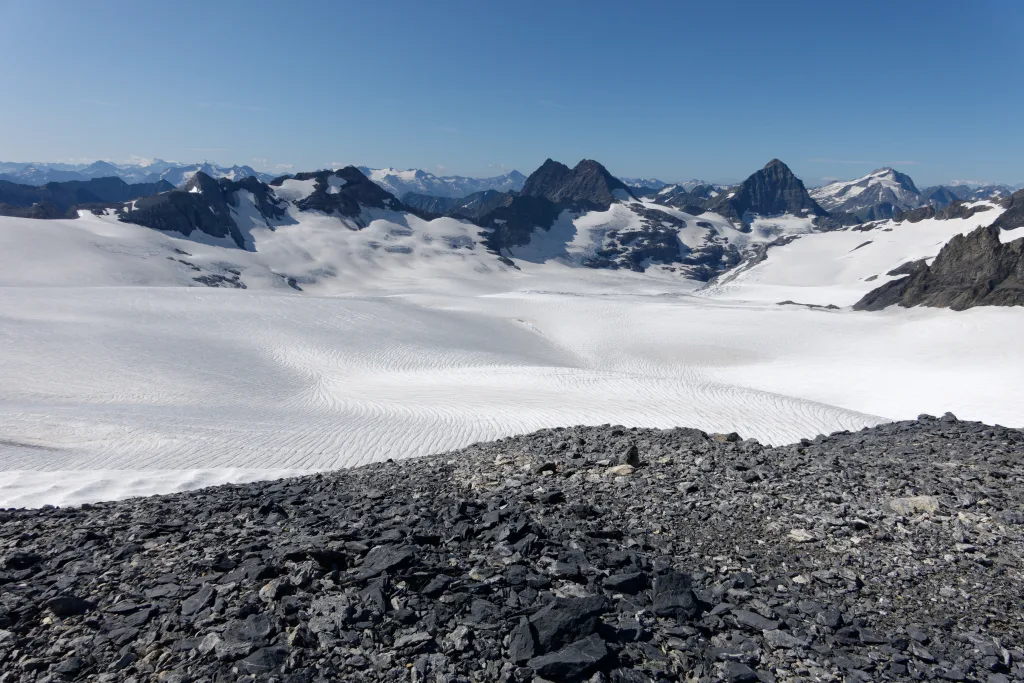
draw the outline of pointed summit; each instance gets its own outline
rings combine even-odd
[[[794,175],[787,165],[778,159],[773,159],[760,170],[751,175],[734,191],[722,197],[711,206],[710,210],[734,220],[746,222],[750,215],[771,216],[785,214],[791,214],[803,216],[823,216],[828,214],[808,193],[802,181]]]

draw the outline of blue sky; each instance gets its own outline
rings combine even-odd
[[[549,157],[571,164],[585,157],[598,159],[617,175],[733,182],[778,156],[809,182],[859,176],[878,166],[893,165],[924,185],[956,179],[1024,183],[1024,89],[1020,88],[1024,3],[1015,0],[898,2],[621,2],[552,0],[392,2],[176,0],[172,2],[0,0],[0,49],[5,67],[0,123],[0,160],[128,159],[134,156],[249,164],[267,170],[311,169],[337,162],[424,169],[447,174],[494,175],[512,167],[528,173]]]

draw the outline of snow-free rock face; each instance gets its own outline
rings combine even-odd
[[[581,161],[572,169],[558,162],[548,159],[525,182],[521,194],[525,196],[547,199],[553,203],[584,208],[590,210],[605,210],[613,203],[619,200],[634,198],[629,188],[619,180],[610,174],[604,166],[595,161],[587,159]]]
[[[641,683],[676,681],[1022,681],[1024,531],[1021,430],[960,421],[949,413],[770,448],[737,435],[606,426],[550,429],[468,447],[462,451],[306,476],[84,506],[0,511],[0,665],[8,682],[124,680],[183,681],[522,681]]]
[[[809,194],[819,205],[831,212],[840,212],[852,214],[862,221],[890,219],[897,211],[917,208],[922,202],[919,191],[910,177],[891,168],[881,168],[857,180],[837,182],[810,190]]]
[[[748,223],[753,216],[776,216],[784,214],[791,214],[797,216],[824,216],[828,213],[810,196],[802,181],[793,174],[786,164],[777,159],[773,159],[762,169],[751,175],[742,184],[717,198],[708,208],[713,211],[738,222]]]
[[[930,265],[920,262],[907,265],[907,277],[889,282],[868,294],[853,307],[859,310],[879,310],[895,304],[907,307],[917,306],[946,307],[958,310],[984,305],[1013,306],[1024,305],[1024,237],[1005,243],[1001,239],[1001,231],[1024,226],[1024,190],[1013,195],[1009,208],[992,225],[979,228],[966,235],[957,235],[945,245]]]

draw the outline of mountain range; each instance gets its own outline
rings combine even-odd
[[[167,180],[168,168],[157,182],[129,184],[116,177],[48,183],[36,186],[0,181],[0,214],[46,219],[73,216],[82,210],[114,215],[121,221],[248,251],[257,251],[255,232],[327,219],[351,231],[362,231],[379,219],[401,224],[410,215],[422,221],[450,220],[475,227],[462,237],[446,239],[460,248],[482,249],[507,267],[556,260],[579,267],[659,273],[708,283],[742,265],[763,259],[769,249],[805,235],[847,229],[870,230],[880,221],[958,220],[992,207],[1002,194],[973,204],[950,194],[923,204],[923,194],[907,175],[883,168],[862,178],[809,191],[782,160],[774,159],[736,186],[667,184],[658,191],[638,190],[612,175],[597,161],[586,159],[571,167],[549,158],[519,185],[515,172],[476,182],[495,186],[459,198],[407,191],[400,199],[385,186],[396,183],[450,193],[470,185],[418,171],[395,172],[353,167],[281,176],[268,181],[245,173],[215,177],[201,168],[190,170],[178,188]],[[1015,300],[1018,291],[1013,251],[992,255],[992,234],[974,253],[993,257],[1001,266],[978,266],[980,272],[998,272],[998,298],[974,288],[967,297],[915,298],[890,281],[882,293],[862,306],[871,309],[873,301],[911,305],[940,301],[966,307],[978,302]],[[922,267],[907,266],[906,275],[919,279]],[[949,278],[940,261],[934,276]],[[389,251],[393,247],[374,242],[370,245]]]
[[[970,186],[961,184],[933,186],[919,190],[910,176],[885,166],[860,178],[849,181],[838,181],[811,190],[810,194],[821,206],[830,211],[850,214],[860,221],[882,220],[893,217],[900,213],[927,206],[940,210],[958,200],[975,201],[1006,198],[1015,190],[1009,186],[1001,185]]]
[[[460,176],[438,176],[419,169],[399,170],[389,168],[377,169],[361,166],[357,169],[380,186],[397,197],[410,193],[415,193],[445,198],[461,198],[481,191],[494,190],[502,192],[521,189],[527,177],[515,170],[498,176],[483,178],[475,178]]]
[[[174,190],[173,185],[162,179],[156,182],[129,184],[117,177],[103,177],[86,180],[74,180],[62,182],[51,182],[41,186],[19,184],[0,180],[0,215],[8,215],[35,218],[57,218],[76,214],[72,207],[83,208],[117,204]]]
[[[272,180],[272,175],[259,172],[248,166],[234,166],[224,167],[208,162],[185,164],[155,159],[139,163],[117,164],[106,161],[97,161],[87,164],[53,164],[0,162],[0,180],[21,184],[42,185],[53,182],[84,181],[96,178],[117,177],[130,184],[167,182],[174,186],[183,185],[198,171],[213,177],[239,180],[246,177],[255,177],[263,181]]]

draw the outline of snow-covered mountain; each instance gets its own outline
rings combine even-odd
[[[503,192],[521,189],[527,177],[515,170],[498,176],[484,178],[475,178],[460,176],[440,176],[418,169],[399,170],[391,168],[375,169],[360,165],[359,170],[378,185],[397,197],[412,193],[441,197],[461,198],[480,191],[495,190]]]
[[[210,162],[183,164],[156,159],[120,164],[107,161],[97,161],[87,164],[55,164],[35,163],[23,164],[8,162],[0,162],[0,180],[23,184],[42,185],[51,182],[82,181],[106,177],[117,177],[130,184],[158,182],[164,180],[176,186],[185,184],[197,170],[215,178],[228,178],[234,180],[252,176],[264,181],[270,181],[274,176],[257,171],[248,166],[236,166],[222,167]]]
[[[180,166],[172,166],[159,173],[158,180],[164,180],[176,186],[181,186],[187,183],[197,172],[201,172],[213,178],[225,178],[229,180],[239,180],[249,177],[254,177],[265,182],[271,180],[273,176],[265,173],[259,172],[246,165],[235,165],[228,167],[221,167],[208,162]]]
[[[131,223],[227,248],[267,252],[260,240],[274,239],[280,245],[277,230],[296,225],[336,226],[331,240],[372,250],[382,249],[393,260],[411,244],[430,245],[428,253],[439,253],[435,223],[456,236],[446,242],[454,249],[470,249],[492,267],[518,267],[517,263],[558,263],[573,267],[655,273],[691,281],[707,281],[779,238],[823,229],[816,225],[819,213],[787,168],[776,160],[754,175],[734,193],[719,198],[717,211],[691,206],[675,207],[648,198],[640,199],[596,161],[584,160],[572,168],[549,159],[526,180],[519,192],[481,191],[455,201],[410,193],[411,209],[355,167],[285,176],[267,183],[252,175],[216,178],[196,168],[180,188],[170,191],[167,181],[138,192],[119,209],[102,211],[85,205],[103,220]],[[353,238],[383,218],[391,225],[412,221],[424,228],[423,234],[389,226],[388,235],[410,237],[401,244]],[[322,267],[315,257],[313,266],[286,274],[301,286],[336,277],[335,269]],[[16,210],[12,214],[56,218],[80,196],[85,204],[95,204],[94,195],[75,195],[68,191],[58,212]],[[224,284],[225,280],[203,276],[196,282]],[[21,205],[37,200],[27,197]]]
[[[850,181],[838,181],[811,190],[810,194],[821,206],[830,211],[852,214],[863,220],[874,220],[890,218],[898,211],[909,210],[921,206],[922,201],[920,192],[910,177],[891,168],[886,167],[874,171],[860,178]]]
[[[407,205],[355,167],[285,176],[267,183],[245,173],[217,178],[193,167],[180,189],[136,198],[105,217],[228,247],[261,252],[261,242],[280,229],[296,225],[335,226],[332,240],[364,251],[368,259],[379,248],[387,261],[429,245],[428,253],[449,254],[436,243],[435,223],[459,237],[445,240],[452,249],[472,249],[480,263],[515,268],[524,262],[604,270],[625,270],[699,282],[712,280],[743,263],[762,258],[766,250],[801,236],[834,230],[848,223],[835,220],[810,195],[802,183],[783,162],[774,159],[740,184],[721,192],[705,184],[687,192],[680,186],[668,186],[654,196],[639,197],[595,160],[583,160],[572,168],[548,158],[516,191],[485,190],[458,199],[414,193],[406,193]],[[410,238],[397,244],[353,237],[381,221],[398,226],[411,221],[423,228],[423,234],[391,226],[386,233]],[[312,267],[286,273],[299,286],[318,285],[338,275],[333,268],[323,268],[314,256]],[[411,182],[425,179],[414,170],[406,176]]]
[[[624,184],[633,189],[648,190],[659,190],[671,184],[656,178],[643,178],[621,177],[620,179]]]

